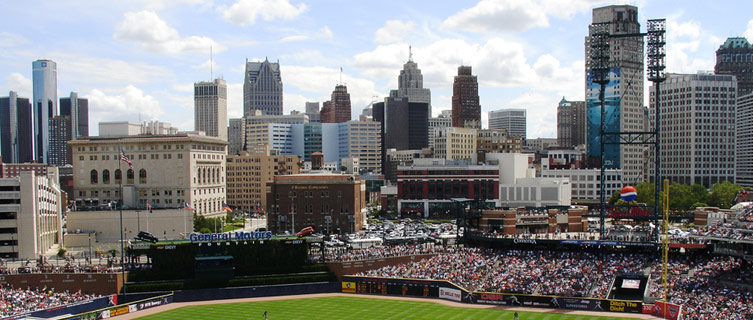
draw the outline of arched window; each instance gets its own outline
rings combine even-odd
[[[102,182],[105,184],[109,184],[110,182],[110,174],[109,170],[105,169],[102,173]]]
[[[114,175],[114,183],[119,184],[121,183],[122,177],[122,173],[120,169],[116,169]]]
[[[128,169],[127,172],[127,184],[134,184],[134,170],[132,169]]]
[[[142,184],[146,184],[147,182],[147,173],[145,169],[141,169],[139,173],[139,183]]]
[[[91,184],[97,184],[98,182],[98,174],[96,170],[91,170],[90,175],[90,180]]]

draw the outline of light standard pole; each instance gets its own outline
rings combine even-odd
[[[92,258],[92,254],[91,239],[91,233],[90,231],[88,235],[89,249],[89,256],[90,262]]]

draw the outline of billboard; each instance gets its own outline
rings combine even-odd
[[[448,288],[440,287],[439,290],[439,296],[440,298],[460,302],[462,301],[462,293],[460,290]]]
[[[599,97],[600,89],[600,85],[592,82],[592,74],[589,70],[587,74],[586,92],[587,122],[587,149],[589,157],[600,157],[601,153],[600,129],[601,117],[601,103]],[[620,132],[621,104],[621,69],[617,68],[611,68],[609,74],[610,82],[606,84],[604,95],[604,114],[605,123],[604,128],[605,132]],[[604,146],[605,153],[604,160],[607,168],[620,168],[620,146],[615,144],[609,144]]]

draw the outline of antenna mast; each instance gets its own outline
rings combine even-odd
[[[210,46],[210,81],[214,80],[213,79],[213,53],[212,46]]]

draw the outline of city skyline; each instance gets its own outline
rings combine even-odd
[[[528,118],[529,137],[556,137],[556,105],[563,98],[574,101],[584,100],[584,43],[593,8],[610,4],[636,4],[643,29],[647,18],[668,18],[668,73],[694,73],[698,70],[713,70],[716,50],[727,37],[753,37],[753,21],[744,14],[747,3],[737,3],[739,11],[703,2],[683,3],[682,9],[672,3],[643,1],[586,1],[564,4],[553,2],[482,1],[476,4],[439,3],[339,4],[334,11],[331,6],[301,1],[274,1],[262,8],[244,0],[215,4],[199,0],[173,1],[143,1],[103,5],[93,2],[39,4],[32,2],[0,5],[6,14],[0,34],[0,92],[16,91],[20,97],[32,99],[32,60],[49,59],[57,63],[58,97],[74,91],[90,102],[90,123],[120,119],[134,121],[156,119],[173,123],[182,130],[193,129],[193,82],[212,80],[209,65],[209,46],[213,51],[213,77],[223,77],[228,83],[228,118],[239,118],[243,112],[243,82],[245,61],[279,60],[285,86],[283,115],[293,110],[304,111],[306,101],[327,101],[333,87],[343,81],[352,97],[352,113],[355,117],[376,96],[383,99],[395,87],[411,46],[414,61],[422,68],[424,87],[432,90],[432,116],[451,108],[452,80],[459,65],[470,65],[478,76],[483,127],[487,127],[487,112],[503,108],[523,108],[538,116]],[[364,21],[362,12],[368,12],[372,21]],[[723,16],[725,24],[717,23]]]

